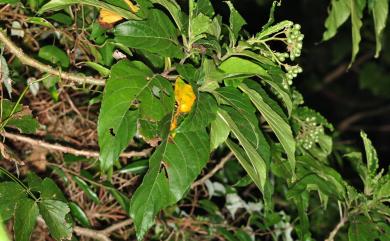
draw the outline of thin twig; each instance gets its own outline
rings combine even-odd
[[[50,74],[58,76],[62,79],[67,80],[81,84],[89,84],[102,86],[105,85],[105,80],[101,79],[96,79],[92,77],[84,76],[79,75],[58,70],[48,65],[42,63],[30,57],[24,53],[22,49],[18,48],[6,35],[3,31],[0,31],[0,41],[4,43],[8,50],[13,54],[24,64],[30,66],[39,70],[43,72],[46,72]]]
[[[338,232],[345,224],[348,220],[346,216],[343,216],[340,220],[339,222],[334,228],[331,232],[328,237],[325,241],[334,241],[334,239]]]
[[[98,158],[99,156],[99,152],[95,151],[83,150],[76,149],[71,147],[64,146],[57,143],[55,144],[48,143],[44,141],[40,140],[38,140],[25,136],[11,133],[7,132],[4,132],[0,133],[3,137],[16,141],[18,141],[30,144],[34,146],[39,146],[45,149],[47,149],[53,151],[59,151],[59,152],[72,154],[78,156],[84,156],[90,158]],[[151,153],[152,149],[153,148],[149,148],[141,151],[134,151],[122,153],[121,152],[120,157],[128,158],[137,157],[143,157],[147,156]]]
[[[228,154],[223,158],[221,160],[210,172],[205,175],[200,179],[192,184],[191,188],[194,188],[200,185],[201,185],[209,179],[216,173],[221,169],[223,168],[227,161],[229,161],[233,155],[232,151],[231,153],[230,151],[229,154]]]
[[[356,113],[352,115],[345,119],[339,124],[337,129],[341,132],[342,132],[348,129],[352,124],[365,118],[371,117],[385,113],[390,111],[390,105],[388,105],[386,106],[380,107],[380,108]]]
[[[109,237],[111,233],[115,231],[124,227],[132,224],[132,220],[131,219],[127,219],[125,220],[120,222],[112,225],[102,230],[96,230],[75,226],[73,230],[78,235],[87,237],[95,239],[101,241],[112,241]]]

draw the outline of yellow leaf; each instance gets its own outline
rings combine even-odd
[[[187,84],[179,77],[176,79],[175,86],[175,99],[178,105],[178,112],[181,113],[186,113],[190,112],[194,103],[196,99],[196,98],[195,94],[191,85]]]
[[[100,12],[99,22],[103,24],[113,24],[123,19],[121,16],[115,13],[105,9],[101,9]]]
[[[129,7],[131,12],[136,13],[139,11],[139,7],[135,5],[129,0],[124,0],[125,2]]]
[[[123,17],[117,14],[106,9],[101,9],[100,11],[99,22],[103,25],[109,25],[114,24],[119,21],[123,19]],[[135,5],[129,0],[124,0],[124,2],[128,5],[131,12],[135,13],[139,11],[139,7]]]

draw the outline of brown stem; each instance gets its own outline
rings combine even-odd
[[[192,184],[191,188],[194,188],[200,185],[201,185],[209,179],[216,173],[221,169],[223,168],[227,161],[228,161],[232,158],[233,154],[231,151],[229,154],[228,154],[223,158],[221,160],[210,172],[205,175],[200,179]]]
[[[75,226],[73,230],[77,235],[88,237],[101,241],[112,241],[109,237],[111,233],[115,231],[131,224],[132,224],[132,220],[128,219],[112,225],[102,230],[95,230],[86,228],[78,227],[80,226]]]
[[[334,228],[331,232],[328,237],[325,241],[334,241],[334,239],[340,229],[345,225],[348,220],[347,216],[343,216],[340,220],[339,222]]]
[[[48,143],[44,141],[40,140],[38,140],[25,136],[11,133],[7,132],[2,132],[0,135],[1,135],[6,138],[16,141],[24,142],[30,144],[34,146],[39,146],[46,149],[53,151],[59,151],[59,152],[72,154],[78,156],[84,156],[90,158],[98,158],[99,156],[99,152],[95,151],[83,150],[76,149],[71,147],[63,146],[57,143],[55,144]],[[151,148],[140,151],[134,151],[122,153],[121,152],[120,157],[128,158],[137,157],[144,157],[149,155],[152,150],[152,148]]]
[[[6,35],[3,31],[0,31],[0,42],[3,42],[10,52],[16,56],[23,64],[30,66],[39,70],[43,72],[46,72],[50,74],[58,76],[62,79],[71,81],[80,84],[89,84],[102,86],[105,85],[105,80],[101,79],[96,79],[92,77],[87,76],[83,76],[58,70],[48,65],[42,63],[30,57],[24,53],[22,49],[18,48]]]

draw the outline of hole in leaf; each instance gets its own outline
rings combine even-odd
[[[114,133],[114,129],[112,128],[109,129],[111,135],[115,137],[117,135]]]

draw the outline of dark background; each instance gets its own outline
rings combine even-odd
[[[349,143],[353,146],[360,147],[361,143],[359,132],[363,129],[368,135],[377,149],[382,166],[387,166],[390,158],[390,74],[390,49],[386,43],[390,32],[388,26],[385,30],[382,53],[378,59],[374,59],[375,47],[375,37],[372,17],[368,11],[364,12],[363,26],[361,30],[362,40],[359,53],[355,62],[350,69],[347,69],[351,56],[351,24],[349,20],[340,28],[337,36],[326,42],[322,42],[322,35],[325,30],[324,24],[328,13],[330,1],[324,0],[291,0],[282,2],[281,6],[275,11],[275,22],[287,19],[302,25],[302,32],[305,36],[302,55],[297,61],[305,71],[294,80],[294,84],[304,97],[306,105],[316,110],[325,116],[336,128],[335,138],[336,136],[335,149],[339,143]],[[237,9],[249,24],[244,28],[251,33],[258,32],[267,21],[272,1],[268,0],[237,0],[233,3]],[[224,16],[228,16],[228,9],[222,1],[212,1],[216,10]]]

